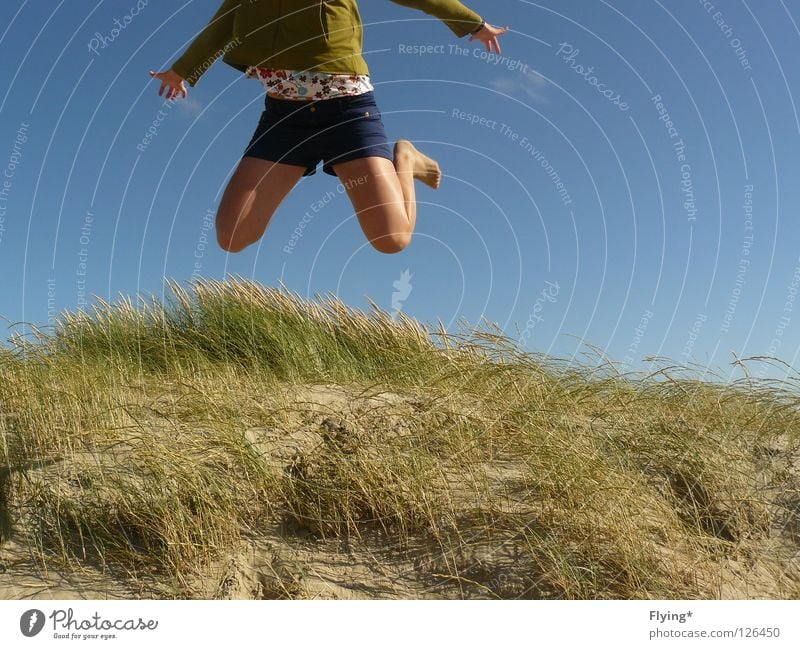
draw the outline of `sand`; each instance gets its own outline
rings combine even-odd
[[[512,540],[492,543],[471,543],[456,556],[444,556],[424,537],[400,552],[394,540],[376,531],[355,540],[321,540],[284,524],[261,530],[259,535],[248,537],[201,573],[190,577],[177,596],[183,598],[216,599],[414,599],[526,597],[543,599],[554,595],[517,561],[519,554]],[[76,571],[44,571],[18,537],[13,536],[0,545],[0,599],[101,599],[171,598],[177,595],[168,585],[137,578],[125,578],[85,566]],[[780,581],[788,578],[800,584],[796,543],[782,544],[785,562],[779,567],[754,559],[731,562],[712,575],[699,574],[722,599],[781,598]],[[288,434],[266,428],[247,429],[246,437],[275,467],[283,467],[297,454],[307,451],[322,441],[321,433],[305,430]],[[313,386],[297,394],[297,402],[311,404],[322,416],[323,429],[336,427],[335,413],[353,401],[353,394],[335,386]],[[488,473],[492,482],[513,482],[519,469],[512,464],[495,464]],[[361,398],[362,404],[390,402],[401,407],[401,397],[384,393]],[[796,530],[777,530],[778,543]],[[332,415],[326,424],[325,412]]]

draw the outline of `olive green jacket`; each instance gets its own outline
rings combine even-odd
[[[311,70],[333,73],[369,74],[368,66],[362,55],[363,39],[362,23],[356,0],[225,0],[208,24],[173,65],[172,69],[193,86],[206,70],[222,55],[224,62],[243,72],[250,64],[280,69]],[[460,38],[473,31],[481,24],[481,16],[456,0],[390,0],[398,4],[420,10],[441,20]]]

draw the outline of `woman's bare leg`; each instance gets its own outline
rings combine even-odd
[[[414,179],[419,180],[436,189],[440,186],[441,173],[437,163],[417,150],[409,140],[399,140],[395,145],[394,162],[382,157],[367,157],[333,165],[334,170],[347,191],[366,237],[377,250],[388,254],[400,252],[410,243],[415,228],[417,211]]]
[[[251,157],[243,157],[238,167],[225,190],[216,217],[216,230],[218,243],[225,250],[232,252],[239,252],[262,237],[273,215],[281,203],[298,182],[305,171],[304,167],[273,162]]]

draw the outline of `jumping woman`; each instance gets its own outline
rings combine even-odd
[[[216,217],[217,240],[223,249],[237,253],[261,238],[279,205],[303,176],[312,175],[321,159],[324,173],[337,176],[348,194],[366,237],[379,252],[396,254],[410,244],[416,221],[415,178],[437,190],[441,179],[440,166],[403,138],[390,148],[362,50],[363,40],[362,23],[356,0],[225,0],[209,23],[167,72],[149,72],[162,83],[158,94],[172,100],[187,96],[186,82],[192,87],[218,57],[250,78],[259,79],[266,89],[265,108],[255,131],[223,195]],[[468,35],[485,44],[488,51],[501,52],[497,38],[509,29],[489,26],[480,16],[457,0],[391,0],[397,4],[417,9],[442,20],[458,38]]]

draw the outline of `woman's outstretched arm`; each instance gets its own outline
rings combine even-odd
[[[197,80],[216,58],[222,55],[223,51],[230,43],[233,36],[233,30],[236,11],[243,0],[225,0],[206,26],[173,65],[173,70],[182,76],[193,87]]]
[[[509,27],[497,28],[485,22],[480,15],[462,3],[458,0],[390,0],[397,4],[407,7],[416,9],[440,19],[460,38],[471,33],[470,41],[478,40],[484,43],[488,51],[502,52],[497,38],[506,33]]]
[[[166,90],[168,99],[174,99],[180,95],[185,97],[187,93],[184,81],[193,87],[199,78],[205,71],[224,51],[231,41],[236,10],[243,0],[225,0],[209,22],[177,60],[173,64],[172,68],[165,72],[150,72],[151,76],[161,81],[159,96]]]

